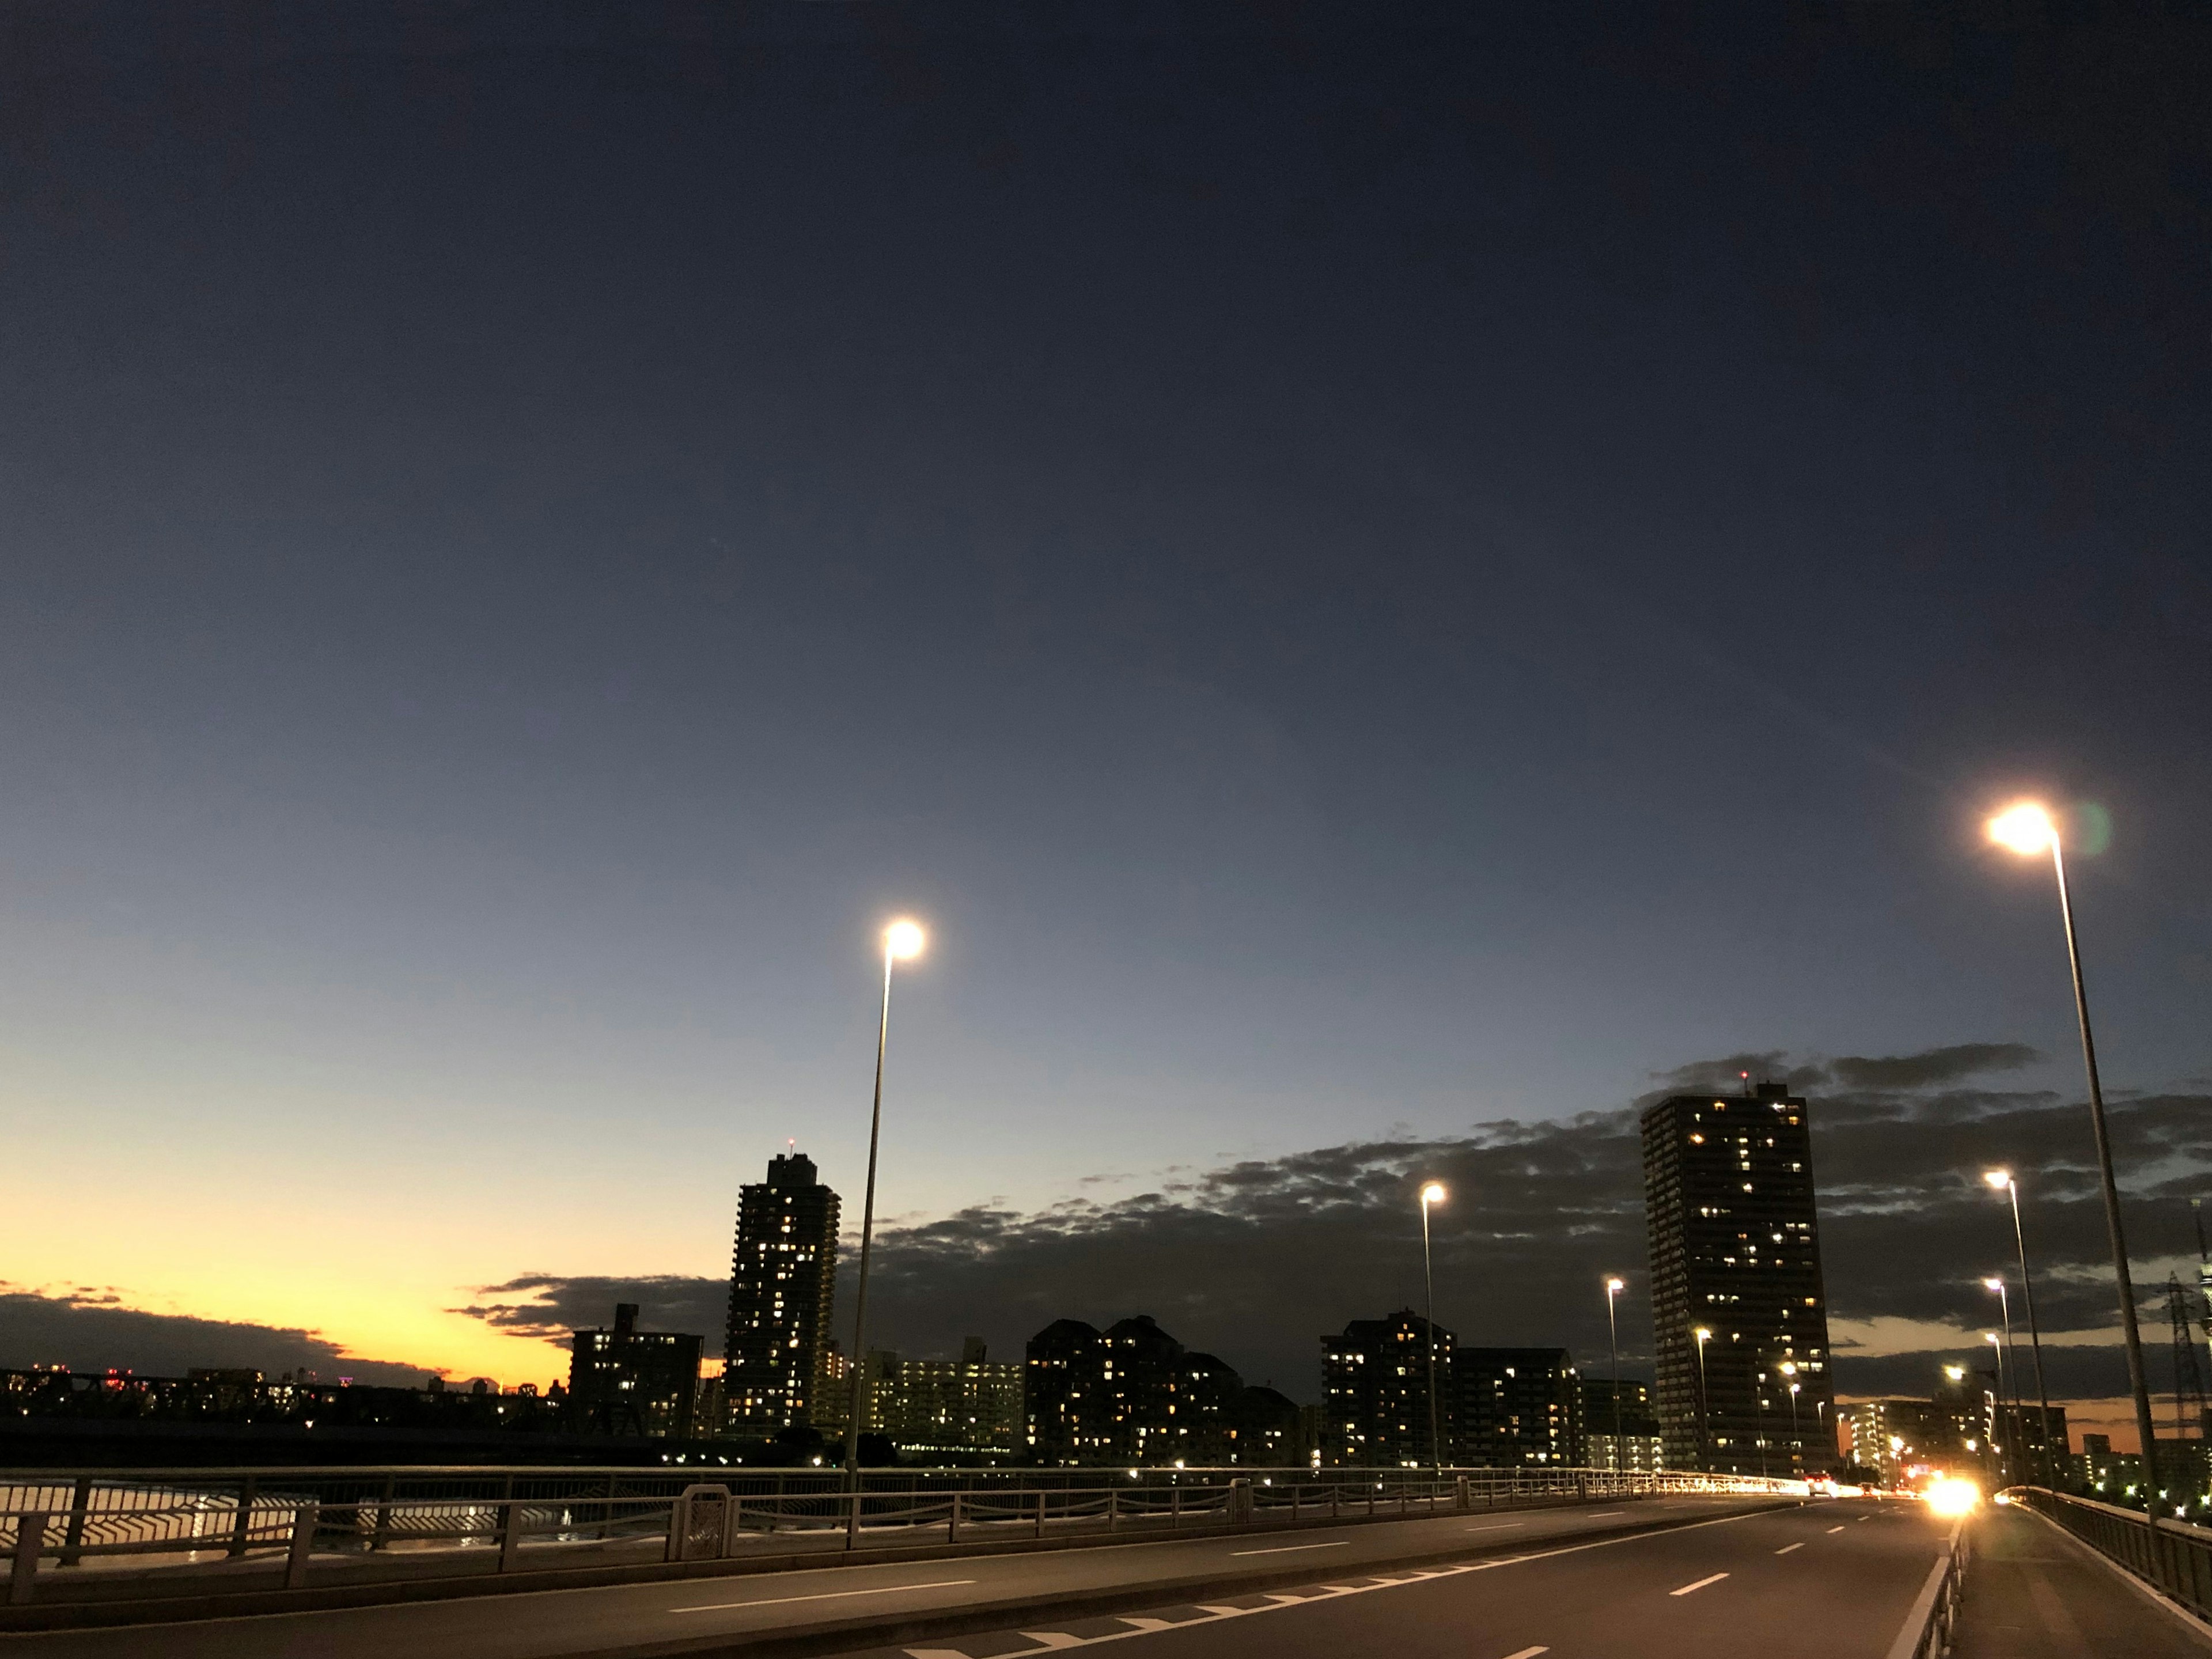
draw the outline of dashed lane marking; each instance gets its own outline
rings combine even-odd
[[[1158,1632],[1314,1604],[1402,1585],[1493,1570],[1620,1545],[1661,1534],[1642,1532],[1624,1537],[1594,1540],[1472,1563],[1457,1563],[1415,1570],[1395,1576],[1370,1576],[1348,1583],[1326,1583],[1295,1599],[1267,1594],[1264,1604],[1244,1607],[1218,1603],[1200,1605],[1200,1618],[1173,1620],[1142,1616],[1117,1616],[1128,1629],[1085,1637],[1063,1632],[1022,1632],[1018,1634],[1038,1645],[995,1656],[994,1659],[1024,1659],[1062,1650],[1126,1640]],[[917,1647],[902,1650],[909,1659],[973,1659],[957,1649]],[[1741,1514],[1662,1529],[1668,1533],[1697,1530],[1756,1517]],[[1671,1594],[1682,1595],[1729,1576],[1724,1572]],[[1549,1650],[1536,1646],[1508,1659],[1532,1659]],[[909,1585],[893,1588],[921,1589],[931,1586]]]
[[[1842,1524],[1826,1529],[1828,1536],[1843,1532],[1845,1528]]]
[[[1785,1546],[1773,1553],[1778,1556],[1785,1555],[1805,1547],[1803,1542],[1800,1541]]]
[[[1526,1526],[1526,1522],[1516,1522],[1490,1523],[1466,1528],[1465,1530],[1471,1532],[1484,1532],[1492,1530],[1512,1529]]]
[[[1246,1557],[1347,1547],[1350,1540],[1296,1546],[1277,1547],[1261,1549],[1231,1552],[1233,1557]]]
[[[728,1603],[681,1607],[670,1609],[672,1613],[694,1613],[729,1610],[754,1607],[781,1605],[893,1593],[904,1590],[919,1590],[973,1585],[978,1581],[972,1579],[890,1585],[863,1589],[764,1599]]]

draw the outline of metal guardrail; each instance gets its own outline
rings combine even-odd
[[[2143,1513],[2039,1487],[2014,1489],[2013,1495],[2049,1517],[2085,1543],[2169,1596],[2199,1618],[2212,1619],[2212,1529],[2162,1517],[2153,1525]]]
[[[1971,1535],[1965,1519],[1957,1522],[1946,1543],[1943,1556],[1935,1565],[1886,1659],[1941,1659],[1951,1651],[1959,1613],[1965,1573],[1971,1557]]]
[[[9,1602],[28,1602],[48,1568],[112,1569],[144,1557],[163,1590],[207,1593],[265,1589],[273,1572],[291,1589],[319,1578],[349,1582],[915,1545],[937,1534],[951,1545],[983,1540],[1404,1516],[1548,1502],[1595,1501],[1679,1492],[1802,1492],[1802,1484],[1727,1477],[1563,1469],[1471,1470],[1344,1469],[871,1471],[850,1491],[836,1472],[543,1468],[283,1468],[0,1474],[0,1553],[11,1563]]]

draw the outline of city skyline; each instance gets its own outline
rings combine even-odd
[[[608,15],[491,5],[426,31],[377,9],[248,8],[234,25],[79,0],[0,69],[27,128],[26,187],[0,201],[0,469],[11,601],[0,616],[0,1110],[9,1124],[0,1358],[556,1377],[544,1332],[665,1305],[712,1342],[736,1188],[794,1137],[858,1218],[884,922],[911,913],[931,935],[893,1006],[869,1340],[914,1353],[1147,1309],[1249,1377],[1306,1395],[1313,1334],[1419,1298],[1413,1183],[1439,1179],[1437,1316],[1474,1342],[1603,1352],[1601,1276],[1624,1275],[1623,1349],[1649,1353],[1632,1114],[1654,1091],[1757,1072],[1820,1102],[1838,1388],[1893,1394],[1979,1333],[2010,1243],[1980,1169],[2017,1169],[2057,1401],[2119,1394],[2065,970],[2046,875],[1987,845],[1986,813],[2029,794],[2063,813],[2141,1287],[2195,1264],[2183,1201],[2207,1186],[2212,921],[2201,846],[2212,811],[2212,614],[2200,458],[2212,449],[2197,90],[2164,26],[1900,15],[1863,30],[1758,7],[1715,17],[1321,7],[1272,17],[1082,3],[998,20],[925,10],[885,34],[843,6]],[[272,1249],[264,1224],[307,1212],[318,1247]]]

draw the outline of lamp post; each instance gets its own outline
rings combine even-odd
[[[1999,1338],[1996,1333],[1984,1333],[1985,1340],[1992,1346],[1996,1384],[1990,1415],[1992,1449],[1996,1449],[1996,1437],[2004,1422],[2006,1407],[2004,1354]],[[2008,1479],[2008,1467],[2017,1455],[2012,1428],[2006,1425],[2003,1430],[2006,1437],[2002,1455],[1997,1459],[1996,1477],[2001,1482]]]
[[[1444,1201],[1448,1192],[1440,1183],[1430,1182],[1422,1187],[1419,1195],[1423,1238],[1426,1308],[1427,1382],[1428,1410],[1432,1466],[1440,1481],[1443,1469],[1443,1449],[1439,1433],[1436,1370],[1436,1332],[1433,1302],[1433,1281],[1430,1218],[1431,1206]]]
[[[2047,811],[2037,803],[2021,802],[1991,818],[1986,829],[1992,841],[2023,856],[2049,851],[2057,884],[2088,1088],[2089,1103],[2136,1416],[2142,1443],[2147,1523],[2154,1532],[2159,1487],[2154,1429],[2134,1296],[2077,940],[2059,835]]]
[[[1699,1462],[1709,1468],[1711,1460],[1709,1455],[1710,1437],[1709,1399],[1706,1382],[1705,1345],[1712,1337],[1713,1332],[1708,1328],[1698,1328],[1693,1330],[1698,1370],[1698,1388]]]
[[[1984,1286],[1999,1296],[2004,1337],[2004,1356],[2009,1366],[2011,1386],[2009,1413],[2009,1432],[2012,1443],[2012,1455],[2008,1459],[2014,1477],[2017,1478],[2021,1453],[2020,1379],[2017,1364],[2017,1353],[2009,1322],[2008,1288],[2000,1276],[1983,1280]]]
[[[1620,1473],[1622,1466],[1622,1413],[1617,1338],[1616,1296],[1626,1289],[1625,1281],[1617,1277],[1608,1277],[1605,1282],[1608,1322],[1613,1418],[1613,1473]]]
[[[884,984],[864,1203],[863,1230],[857,1289],[854,1348],[850,1362],[853,1377],[843,1466],[848,1486],[858,1491],[859,1444],[866,1384],[865,1335],[872,1228],[890,997],[894,962],[918,956],[926,940],[922,929],[910,919],[894,921],[884,930]],[[855,1496],[853,1527],[857,1531],[859,1498]]]
[[[2025,1246],[2018,1187],[2010,1170],[1999,1169],[1985,1172],[1984,1181],[1991,1189],[2004,1191],[2008,1196],[2014,1224],[2019,1266],[2022,1275],[2024,1297],[2030,1329],[2032,1351],[2042,1414],[2039,1419],[2039,1446],[2045,1486],[2055,1490],[2056,1481],[2051,1445],[2051,1412],[2040,1352],[2039,1332]]]
[[[1802,1442],[1798,1425],[1798,1397],[1802,1385],[1796,1380],[1797,1369],[1794,1362],[1784,1360],[1778,1368],[1786,1382],[1790,1400],[1791,1445],[1790,1453],[1790,1467],[1793,1474],[1796,1472],[1800,1462]]]
[[[1758,1442],[1759,1451],[1761,1480],[1770,1478],[1767,1441],[1765,1437],[1765,1417],[1766,1412],[1765,1387],[1767,1374],[1763,1370],[1757,1373],[1755,1382],[1758,1417]]]

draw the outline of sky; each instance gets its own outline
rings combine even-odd
[[[11,7],[0,63],[0,921],[1,1361],[165,1366],[195,1342],[320,1366],[547,1381],[562,1363],[539,1332],[641,1283],[709,1333],[738,1188],[792,1138],[858,1207],[884,921],[911,913],[932,941],[896,987],[884,1113],[885,1330],[915,1350],[1133,1310],[1306,1398],[1322,1328],[1404,1298],[1403,1183],[1464,1168],[1459,1328],[1592,1346],[1589,1306],[1482,1303],[1486,1243],[1641,1260],[1624,1114],[1655,1091],[1751,1055],[1814,1097],[1833,1301],[1887,1389],[1984,1317],[1912,1254],[2001,1140],[2047,1176],[2052,1273],[2096,1282],[2065,963],[2048,877],[1985,847],[1986,811],[2027,793],[2064,808],[2106,1082],[2125,1112],[2146,1279],[2182,1257],[2212,1078],[2212,574],[2203,502],[2212,421],[2212,124],[2193,77],[2209,27],[2181,8],[2072,21],[1790,9],[769,5]],[[1288,1227],[1343,1276],[1316,1302],[1231,1241]],[[2108,1285],[2079,1307],[2081,1400],[2117,1395]],[[1582,1222],[1527,1198],[1577,1167],[1602,1191]]]

